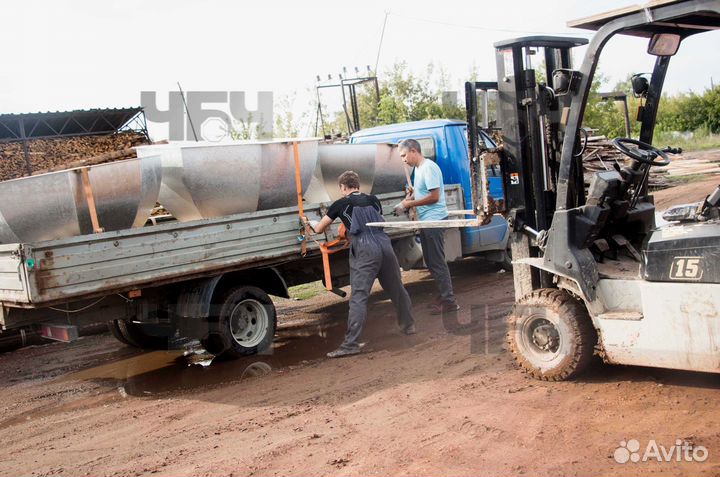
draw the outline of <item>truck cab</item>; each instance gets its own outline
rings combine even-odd
[[[442,119],[435,119],[387,125],[361,130],[351,136],[350,142],[354,144],[373,143],[390,143],[395,144],[404,139],[412,138],[419,142],[425,157],[436,162],[442,171],[445,185],[458,183],[462,188],[465,209],[472,209],[472,192],[468,156],[467,125],[465,121]],[[491,260],[509,264],[507,255],[508,223],[501,215],[495,215],[487,225],[479,227],[465,227],[460,229],[461,257],[480,254]],[[495,199],[503,199],[502,177],[498,166],[496,171],[489,171],[488,178],[490,193]],[[490,150],[496,147],[494,142],[485,132],[479,131],[480,139]]]

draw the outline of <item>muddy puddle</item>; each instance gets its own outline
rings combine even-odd
[[[120,397],[146,397],[204,389],[241,381],[277,375],[277,371],[300,365],[306,365],[326,359],[326,354],[340,346],[346,331],[347,304],[334,303],[327,306],[314,309],[313,313],[318,321],[287,322],[280,326],[271,349],[263,353],[239,359],[216,358],[205,352],[197,342],[182,349],[172,350],[124,353],[107,356],[108,361],[61,376],[55,382],[74,383],[90,382],[98,384],[109,391],[117,391]],[[416,313],[418,335],[404,336],[398,329],[395,312],[389,299],[376,295],[372,301],[367,323],[361,339],[367,344],[363,352],[394,351],[415,346],[440,333],[453,333],[460,336],[474,334],[480,339],[471,339],[471,346],[484,345],[488,338],[488,324],[499,343],[504,342],[504,326],[501,321],[510,305],[505,298],[491,300],[491,308],[466,305],[455,318],[431,316],[424,312]],[[477,325],[486,325],[476,330]]]
[[[334,350],[342,342],[345,332],[345,321],[281,328],[271,349],[263,353],[238,359],[226,359],[208,354],[197,344],[178,350],[144,352],[72,373],[58,379],[63,382],[93,381],[109,387],[117,388],[122,397],[131,396],[141,397],[203,388],[271,375],[273,371],[324,359],[327,352]],[[370,321],[364,333],[364,338],[377,343],[386,339],[409,339],[393,329],[394,318],[379,317]]]

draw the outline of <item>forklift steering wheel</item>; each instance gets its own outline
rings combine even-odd
[[[644,164],[651,166],[667,166],[671,161],[665,152],[646,143],[630,138],[617,138],[612,141],[612,145],[618,150],[632,159]],[[626,143],[638,146],[638,149],[631,149],[626,146]],[[663,160],[656,160],[659,156]]]

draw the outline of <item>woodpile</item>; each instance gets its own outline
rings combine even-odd
[[[671,163],[667,167],[659,169],[666,171],[668,178],[671,179],[687,180],[689,176],[710,176],[720,174],[720,152],[716,151],[698,151],[694,152],[686,153],[681,156],[671,156]]]
[[[28,140],[28,148],[31,168],[33,175],[47,172],[67,169],[84,165],[90,165],[136,157],[134,147],[143,144],[148,144],[146,136],[140,133],[129,131],[115,134],[66,137]],[[22,142],[0,143],[0,181],[8,180],[28,175]]]
[[[22,143],[18,142],[0,143],[0,181],[8,180],[28,175],[26,163],[24,156]]]
[[[649,184],[650,190],[658,190],[667,188],[682,180],[683,177],[698,175],[706,176],[720,174],[720,154],[705,153],[701,154],[695,153],[677,154],[678,155],[669,154],[670,164],[664,167],[654,167],[650,169]],[[626,157],[611,145],[611,141],[604,136],[593,136],[588,138],[587,146],[583,156],[585,181],[588,185],[593,172],[611,170],[614,164],[625,165]]]
[[[626,165],[627,156],[626,156],[613,147],[611,141],[604,136],[590,136],[587,141],[587,145],[583,154],[583,161],[585,182],[588,186],[594,172],[610,170],[614,170],[614,163],[622,167]],[[668,172],[666,168],[651,167],[649,181],[649,187],[654,190],[667,188],[671,185],[668,179]]]

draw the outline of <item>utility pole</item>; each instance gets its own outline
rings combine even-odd
[[[179,82],[177,82],[177,83],[181,96],[184,106],[191,128],[195,141],[198,142],[198,139],[191,116],[188,109],[184,93]]]

